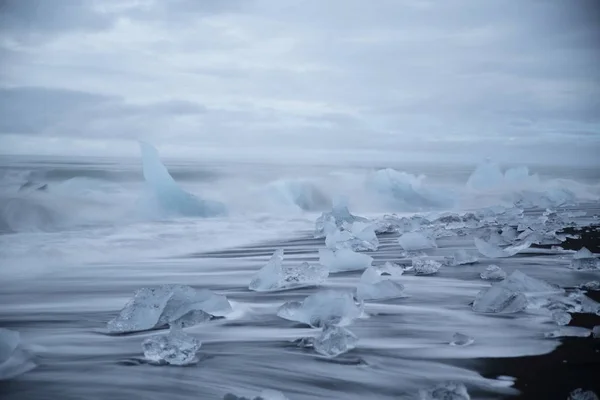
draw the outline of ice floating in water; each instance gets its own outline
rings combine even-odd
[[[362,270],[368,268],[374,259],[370,256],[365,254],[353,252],[351,249],[343,248],[338,250],[322,249],[319,250],[319,260],[320,264],[328,268],[329,272],[331,273],[347,271]]]
[[[404,297],[404,286],[401,284],[388,279],[383,279],[378,269],[374,267],[369,267],[364,272],[356,289],[356,297],[360,300],[380,300]]]
[[[447,382],[445,383],[441,383],[430,389],[426,390],[423,389],[419,391],[419,396],[421,400],[471,400],[465,385],[461,383],[455,382]]]
[[[224,396],[223,400],[289,400],[282,392],[274,390],[265,389],[256,397],[251,398],[243,397],[239,397],[230,393]]]
[[[414,270],[416,275],[431,275],[437,273],[442,266],[442,264],[434,260],[430,259],[422,258],[418,257],[412,259],[412,267]]]
[[[414,232],[410,232],[404,234],[399,237],[398,241],[404,250],[409,251],[422,250],[429,249],[437,247],[435,241],[427,237],[420,233]]]
[[[564,326],[569,324],[572,318],[570,314],[568,312],[560,311],[556,311],[552,313],[552,318],[557,325],[559,325]]]
[[[598,396],[592,391],[590,390],[586,391],[581,388],[579,388],[570,393],[570,394],[567,400],[599,400]]]
[[[478,258],[474,255],[469,253],[465,250],[460,250],[456,251],[453,256],[453,261],[452,265],[456,266],[463,265],[472,264],[478,262]]]
[[[455,333],[453,337],[453,341],[449,343],[451,344],[449,345],[456,346],[467,346],[473,343],[474,343],[474,338],[460,333]]]
[[[346,230],[335,229],[327,234],[325,242],[327,247],[333,250],[347,248],[356,251],[376,251],[379,245],[379,241],[376,235],[373,227],[369,224],[360,222],[353,223],[350,231]]]
[[[110,333],[122,333],[143,331],[168,325],[175,326],[191,326],[209,320],[211,316],[223,316],[229,314],[232,310],[230,304],[225,296],[215,294],[209,290],[205,289],[197,290],[187,285],[164,285],[156,287],[143,288],[136,291],[133,298],[128,302],[117,317],[107,323],[107,327]]]
[[[503,258],[510,257],[531,246],[531,242],[526,242],[518,245],[510,246],[505,248],[501,248],[491,243],[485,241],[479,238],[474,238],[474,242],[477,249],[480,253],[486,257],[491,258]]]
[[[331,212],[325,212],[316,220],[314,238],[322,238],[327,236],[331,232],[337,228],[341,228],[345,224],[351,225],[355,222],[367,222],[369,221],[365,218],[353,215],[349,211],[345,200],[341,199],[334,203],[334,204]]]
[[[200,350],[201,344],[197,339],[185,334],[180,328],[174,328],[166,335],[160,335],[151,337],[143,341],[142,346],[145,358],[152,363],[161,364],[180,365],[189,365],[197,362],[196,353]]]
[[[310,325],[312,327],[322,327],[328,324],[337,325],[345,325],[361,315],[363,310],[363,303],[357,304],[351,292],[342,292],[327,290],[318,292],[307,297],[302,302],[294,301],[288,302],[284,304],[278,309],[277,314],[280,317],[291,321],[295,321]]]
[[[161,161],[157,150],[149,144],[140,141],[140,147],[142,156],[143,174],[148,187],[152,193],[152,197],[149,201],[148,206],[156,209],[159,214],[187,216],[204,217],[210,217],[226,214],[226,207],[220,202],[201,199],[185,191],[177,184]]]
[[[271,258],[265,266],[259,270],[249,285],[249,289],[258,292],[265,292],[320,285],[327,279],[329,272],[326,267],[319,265],[309,265],[306,261],[297,266],[283,266],[283,257],[284,253],[283,249],[276,250]]]
[[[573,259],[571,262],[571,268],[578,270],[593,270],[600,269],[600,258],[595,257],[595,256],[591,251],[584,247],[583,247],[573,255]]]
[[[326,325],[320,335],[314,339],[313,344],[314,350],[318,353],[327,357],[334,357],[347,352],[355,348],[359,338],[346,328],[330,325]]]
[[[32,356],[22,345],[19,333],[8,329],[0,328],[0,380],[5,380],[13,378],[35,368],[35,364],[32,360]]]
[[[488,280],[502,280],[506,278],[507,276],[506,272],[496,265],[489,265],[480,275],[481,279]]]

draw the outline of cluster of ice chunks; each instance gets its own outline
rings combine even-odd
[[[118,316],[107,323],[107,330],[112,333],[124,333],[144,331],[167,326],[177,326],[186,327],[210,320],[212,316],[225,316],[232,311],[230,303],[225,296],[218,295],[206,289],[197,290],[189,286],[168,284],[155,287],[138,289],[132,298],[120,312]]]
[[[363,311],[363,302],[357,302],[352,293],[343,291],[324,290],[313,294],[307,297],[302,301],[291,301],[284,304],[278,309],[277,314],[281,318],[306,324],[312,327],[323,327],[327,325],[346,325],[361,315]]]
[[[353,215],[349,211],[345,201],[339,200],[333,204],[332,211],[323,213],[317,220],[316,219],[314,237],[317,238],[324,238],[331,232],[342,227],[345,224],[351,225],[355,222],[367,222],[369,221],[365,218]]]
[[[402,248],[407,251],[425,250],[428,249],[437,248],[437,245],[434,239],[429,238],[422,233],[416,232],[409,232],[402,235],[397,239]]]
[[[419,398],[422,400],[470,400],[470,396],[464,384],[456,382],[446,382],[437,385],[432,388],[427,390],[423,389],[419,391]]]
[[[264,389],[259,395],[255,397],[250,398],[241,396],[237,396],[233,394],[229,393],[224,396],[223,400],[289,400],[282,392],[274,390],[268,389]]]
[[[149,362],[157,364],[184,365],[189,365],[197,362],[196,354],[199,350],[202,344],[197,339],[186,334],[179,327],[173,327],[167,335],[159,335],[151,337],[143,341],[142,346],[143,352],[145,357]]]
[[[330,249],[335,250],[346,248],[355,251],[376,251],[379,245],[379,241],[372,225],[362,222],[354,222],[347,230],[345,225],[341,228],[337,228],[326,235],[325,245]]]
[[[412,259],[412,267],[416,275],[432,275],[438,272],[442,265],[440,262],[430,259],[422,257],[417,257]]]
[[[0,328],[0,380],[10,379],[22,374],[36,367],[36,365],[33,361],[33,357],[29,352],[22,344],[19,333],[8,329]]]
[[[486,280],[504,280],[507,276],[506,272],[496,265],[489,265],[484,271],[480,273],[480,275],[481,279]]]
[[[249,284],[249,289],[258,292],[265,292],[283,290],[311,286],[317,286],[323,283],[327,278],[329,274],[327,267],[320,265],[310,265],[306,261],[296,266],[283,266],[283,259],[284,253],[283,249],[277,249],[274,253],[266,265],[260,269]]]
[[[474,242],[477,249],[480,253],[486,257],[491,258],[504,258],[513,256],[518,253],[530,247],[532,242],[526,242],[516,245],[514,245],[503,248],[479,238],[475,237]]]
[[[373,259],[371,256],[361,253],[357,253],[350,249],[346,248],[336,250],[326,249],[319,249],[319,262],[328,269],[330,273],[349,271],[363,270],[371,266]]]
[[[404,290],[404,285],[382,277],[380,269],[373,267],[368,267],[362,275],[356,289],[356,298],[363,301],[374,300],[381,300],[405,297]]]
[[[431,222],[427,219],[418,215],[414,215],[410,217],[400,217],[394,214],[386,215],[374,222],[374,228],[376,233],[405,233],[420,230],[431,225]]]
[[[596,270],[600,269],[600,258],[595,255],[590,251],[587,248],[583,247],[573,255],[573,258],[571,262],[571,268],[578,270]]]

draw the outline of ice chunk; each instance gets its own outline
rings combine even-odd
[[[362,270],[368,268],[374,259],[370,256],[365,254],[355,252],[350,249],[339,249],[334,251],[329,249],[319,249],[319,260],[320,264],[328,268],[329,272],[331,273],[347,271]]]
[[[336,229],[327,234],[325,242],[327,247],[333,250],[347,248],[356,251],[373,251],[377,250],[379,243],[378,239],[372,226],[362,222],[355,222],[352,226],[351,231]]]
[[[600,269],[600,258],[595,257],[595,255],[590,251],[587,248],[583,247],[573,255],[573,259],[571,262],[571,268],[578,270],[593,270]]]
[[[549,332],[544,335],[547,338],[553,338],[574,337],[589,337],[591,333],[590,329],[574,326],[564,326],[554,331]]]
[[[201,344],[197,339],[185,334],[180,328],[172,328],[168,335],[160,335],[151,337],[143,341],[142,346],[145,358],[152,363],[161,364],[180,365],[189,365],[197,362],[196,353],[200,350]]]
[[[367,222],[369,221],[365,218],[357,216],[351,214],[344,199],[338,199],[333,205],[332,212],[325,212],[316,220],[314,238],[323,238],[335,228],[341,228],[345,223],[350,225],[356,222]]]
[[[571,320],[571,316],[568,312],[560,311],[556,311],[552,313],[552,318],[558,326],[559,325],[564,326],[569,324]]]
[[[598,396],[592,391],[591,390],[585,391],[581,388],[579,388],[571,392],[567,400],[599,400]]]
[[[496,265],[489,265],[480,275],[481,279],[488,280],[502,280],[506,278],[507,276],[506,272]]]
[[[461,383],[455,382],[446,382],[437,385],[432,388],[427,390],[423,389],[419,391],[419,396],[421,400],[471,400],[465,385]]]
[[[437,247],[435,241],[427,237],[420,233],[414,232],[404,233],[398,240],[403,249],[407,251],[411,251],[429,249]]]
[[[142,156],[143,174],[148,187],[152,193],[152,197],[149,202],[148,206],[155,209],[159,214],[201,217],[208,217],[222,215],[226,214],[226,207],[222,203],[215,201],[201,199],[183,190],[174,180],[160,160],[158,152],[152,145],[140,141],[140,147]]]
[[[278,309],[277,314],[281,318],[310,325],[312,327],[322,327],[327,324],[344,325],[349,323],[362,314],[363,308],[363,303],[357,304],[351,292],[345,292],[326,290],[318,292],[307,297],[302,302],[294,301],[288,302],[284,304]]]
[[[478,258],[474,255],[469,253],[465,250],[461,249],[461,250],[456,251],[453,256],[453,263],[451,263],[455,266],[471,264],[478,262]]]
[[[496,284],[513,291],[531,294],[544,294],[563,293],[564,290],[557,286],[529,276],[516,269],[511,275],[509,275],[503,282]]]
[[[204,313],[214,316],[224,316],[231,312],[231,306],[225,296],[215,294],[209,290],[205,289],[197,290],[187,285],[162,285],[157,287],[143,288],[136,291],[133,297],[113,320],[108,322],[107,327],[110,333],[122,333],[143,331],[168,325],[177,325],[190,326],[195,322],[200,322],[207,319]]]
[[[449,345],[456,346],[467,346],[473,343],[474,343],[474,338],[460,333],[455,333],[453,337],[453,341],[449,343],[451,344]]]
[[[374,267],[369,267],[364,272],[356,289],[356,297],[361,300],[380,300],[396,298],[405,296],[403,292],[405,287],[401,284],[387,279],[383,279],[378,269]]]
[[[474,301],[472,307],[474,311],[485,313],[514,313],[522,311],[527,307],[528,301],[524,294],[508,289],[498,285],[495,285],[479,292]]]
[[[261,292],[275,291],[303,287],[320,285],[327,279],[329,272],[326,267],[319,265],[309,265],[306,261],[297,266],[283,266],[283,257],[284,253],[283,249],[277,249],[274,253],[268,263],[262,268],[258,272],[252,280],[249,286],[250,290]]]
[[[595,325],[592,330],[592,334],[593,338],[598,339],[600,339],[600,325]]]
[[[282,392],[275,390],[265,389],[256,397],[251,398],[243,397],[239,397],[230,393],[225,395],[224,400],[289,400]]]
[[[396,277],[402,276],[404,272],[404,268],[398,264],[388,261],[383,265],[380,265],[376,267],[380,274],[383,275],[390,275]]]
[[[412,266],[414,270],[416,275],[430,275],[434,274],[438,272],[442,265],[442,264],[434,260],[418,257],[412,259]]]
[[[531,246],[531,242],[525,242],[521,244],[517,245],[509,246],[505,248],[501,248],[493,244],[476,237],[474,241],[476,247],[479,252],[486,257],[491,258],[501,258],[510,257]]]
[[[18,332],[3,328],[0,328],[0,380],[5,380],[13,378],[35,368],[36,364],[33,362],[33,358],[27,349],[23,346]]]
[[[600,289],[600,282],[598,281],[590,281],[580,285],[580,288],[584,290],[599,291]]]
[[[347,352],[355,348],[359,338],[346,328],[332,325],[326,325],[321,333],[313,342],[313,346],[316,352],[327,357],[334,357]]]
[[[573,259],[582,259],[594,257],[594,255],[590,250],[585,247],[583,247],[573,255]]]

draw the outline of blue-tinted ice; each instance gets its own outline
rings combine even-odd
[[[295,301],[286,302],[278,309],[277,314],[280,317],[292,321],[300,322],[315,327],[322,327],[326,325],[344,325],[348,324],[361,315],[363,311],[363,306],[362,302],[357,302],[351,292],[326,290],[310,295],[301,302]]]

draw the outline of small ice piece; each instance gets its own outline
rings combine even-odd
[[[245,397],[240,397],[229,393],[224,396],[223,400],[289,400],[282,392],[275,390],[265,389],[256,397],[251,398]]]
[[[306,261],[297,266],[283,266],[284,249],[279,249],[274,252],[271,258],[265,266],[259,270],[250,283],[249,289],[258,292],[265,292],[283,290],[311,286],[317,286],[321,284],[327,279],[329,272],[325,266],[319,265],[309,265]]]
[[[36,364],[32,361],[33,357],[23,346],[21,341],[19,332],[14,331],[0,327],[0,380],[5,380],[13,378],[26,372],[36,367]]]
[[[421,250],[435,248],[437,247],[435,241],[427,237],[420,233],[416,232],[410,232],[406,233],[399,237],[398,241],[404,250],[409,251]]]
[[[341,291],[325,290],[313,294],[304,299],[302,302],[294,301],[287,302],[278,309],[277,314],[281,318],[306,324],[312,327],[322,327],[327,324],[338,325],[345,325],[361,315],[363,311],[363,302],[357,304],[352,293]]]
[[[373,258],[367,254],[357,253],[349,249],[340,249],[336,250],[326,249],[319,249],[319,263],[328,269],[330,273],[359,270],[363,270],[372,265]]]
[[[595,325],[592,330],[592,334],[593,338],[598,339],[600,339],[600,325]]]
[[[547,338],[553,338],[574,337],[589,337],[591,333],[590,329],[574,326],[564,326],[556,330],[543,335]]]
[[[594,257],[594,255],[590,250],[585,247],[582,247],[581,249],[576,252],[573,256],[574,259],[582,259]]]
[[[486,280],[502,280],[506,279],[507,275],[506,272],[496,265],[489,265],[480,275],[481,279]]]
[[[478,262],[478,258],[474,255],[467,252],[466,250],[461,249],[457,251],[456,251],[453,256],[453,261],[452,265],[456,266],[463,265],[472,264]]]
[[[335,229],[327,234],[325,242],[327,248],[334,250],[346,248],[356,251],[376,251],[379,245],[379,241],[372,226],[362,222],[355,222],[352,226],[350,231],[346,230]]]
[[[584,247],[583,247],[573,255],[573,259],[571,262],[571,268],[578,270],[593,270],[600,269],[600,258],[595,257],[595,256],[591,251]]]
[[[501,248],[493,244],[479,238],[474,238],[474,242],[477,249],[480,253],[486,257],[491,258],[502,258],[509,257],[513,256],[521,251],[526,249],[531,246],[531,242],[525,242],[521,244],[517,245],[509,246],[505,248]]]
[[[536,278],[531,277],[518,270],[516,270],[503,281],[497,284],[498,285],[516,292],[520,292],[530,294],[547,294],[564,293],[564,290],[557,286]]]
[[[524,294],[496,285],[495,285],[487,289],[484,289],[478,293],[473,303],[472,308],[474,311],[484,313],[501,313],[505,314],[512,313],[516,313],[522,311],[527,307],[528,301]]]
[[[314,350],[318,353],[327,357],[334,357],[347,352],[355,348],[358,341],[358,337],[346,328],[332,325],[326,325],[321,333],[313,342]]]
[[[368,267],[362,275],[359,283],[356,289],[356,297],[360,300],[383,300],[404,297],[404,286],[401,284],[388,279],[382,278],[378,269],[374,267]]]
[[[473,343],[474,343],[474,338],[464,334],[459,333],[455,333],[453,336],[453,341],[449,343],[451,344],[449,345],[456,346],[467,346]]]
[[[598,396],[592,391],[591,390],[585,391],[581,388],[579,388],[570,393],[570,394],[567,400],[599,400]]]
[[[594,291],[600,291],[600,281],[590,281],[579,285],[580,289]]]
[[[555,322],[557,325],[564,326],[569,324],[572,318],[570,314],[568,312],[560,311],[556,311],[552,313],[552,318]]]
[[[145,358],[152,363],[161,364],[180,365],[189,365],[197,362],[196,354],[201,347],[201,343],[196,339],[186,334],[181,330],[177,328],[172,330],[166,335],[160,335],[151,337],[143,341],[142,346]]]
[[[108,322],[107,328],[110,333],[123,333],[143,331],[170,325],[178,325],[191,326],[192,321],[201,322],[207,319],[199,311],[214,316],[223,316],[229,314],[232,310],[230,304],[225,296],[218,295],[206,289],[197,290],[189,286],[168,284],[155,287],[138,289],[132,298],[114,319]]]
[[[419,396],[421,400],[470,400],[470,397],[464,384],[456,382],[446,382],[437,385],[429,390],[421,389],[419,392]]]
[[[416,275],[430,275],[434,274],[438,272],[442,265],[442,264],[436,261],[431,259],[421,258],[412,258],[412,266],[414,270]]]
[[[397,277],[403,275],[404,271],[405,271],[403,267],[398,264],[388,261],[387,260],[383,266],[380,265],[376,267],[381,275],[385,275],[383,274],[394,276],[392,277]]]

